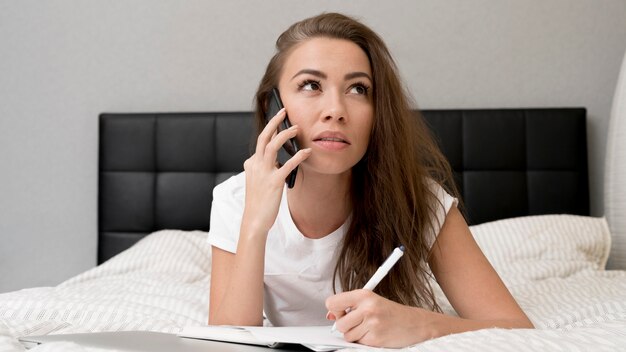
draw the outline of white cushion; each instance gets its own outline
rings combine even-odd
[[[626,269],[626,153],[626,55],[625,55],[617,85],[614,97],[608,131],[604,192],[605,213],[613,236],[613,243],[607,267],[611,269]]]
[[[611,238],[606,219],[592,217],[569,215],[540,215],[506,219],[482,224],[470,227],[474,237],[488,259],[508,286],[555,277],[564,278],[582,271],[601,270],[605,268],[610,248]]]

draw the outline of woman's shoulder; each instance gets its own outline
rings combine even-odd
[[[451,208],[454,206],[458,206],[458,199],[449,194],[438,182],[430,178],[429,177],[426,181],[427,186],[429,187],[432,198],[431,198],[434,202],[431,209],[431,221],[432,231],[427,238],[429,248],[431,247],[439,233]]]
[[[445,204],[449,203],[453,201],[457,201],[457,199],[448,193],[441,184],[431,178],[427,178],[426,183],[430,190],[430,191],[434,196],[440,203]]]
[[[234,175],[222,182],[215,186],[213,190],[213,197],[214,201],[226,201],[240,203],[242,204],[245,199],[245,172],[241,172],[241,173]]]

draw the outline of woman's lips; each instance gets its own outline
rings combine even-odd
[[[324,149],[333,150],[341,150],[347,148],[350,144],[345,140],[341,138],[335,137],[323,137],[314,140],[313,143],[318,146]]]
[[[351,144],[347,139],[342,133],[333,131],[324,131],[316,136],[313,140],[314,144],[322,148],[330,150],[339,150],[347,148]]]

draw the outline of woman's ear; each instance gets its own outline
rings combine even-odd
[[[263,114],[266,115],[269,109],[269,103],[270,91],[264,91],[266,92],[262,92],[260,96],[262,102],[262,106],[261,106]]]

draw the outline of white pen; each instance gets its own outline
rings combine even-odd
[[[396,248],[378,269],[365,285],[363,288],[368,290],[373,291],[380,282],[387,274],[390,270],[403,255],[405,247],[401,245],[401,246]],[[336,329],[336,321],[331,328],[331,332],[334,332]],[[346,309],[346,313],[350,313],[350,308]]]

